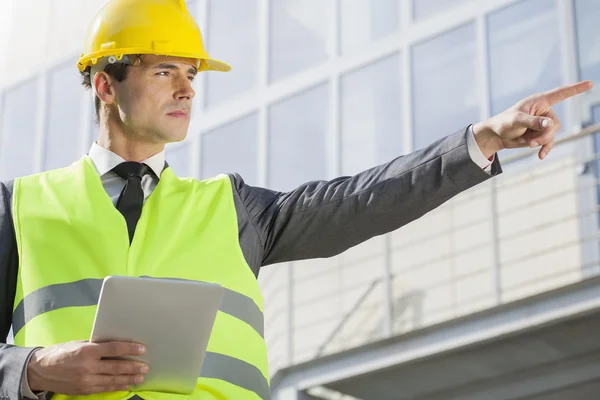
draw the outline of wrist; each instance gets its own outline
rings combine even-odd
[[[40,370],[40,366],[39,359],[40,361],[39,352],[40,349],[35,349],[32,353],[26,368],[27,380],[29,387],[32,392],[39,392],[43,391],[41,381],[42,376]]]
[[[480,122],[473,125],[473,133],[477,144],[483,155],[488,159],[504,148],[501,138],[485,122]]]

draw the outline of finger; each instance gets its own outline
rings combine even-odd
[[[555,144],[555,140],[553,139],[548,143],[543,146],[542,147],[539,153],[539,157],[541,161],[542,160],[545,159]]]
[[[528,144],[526,144],[526,141],[522,141],[520,137],[519,139],[511,139],[506,142],[505,147],[509,149],[517,149],[521,148],[528,147]]]
[[[97,343],[95,347],[95,352],[98,358],[107,357],[134,356],[141,355],[145,353],[145,346],[140,344],[123,342],[107,342],[103,343]]]
[[[112,387],[122,387],[132,385],[136,385],[141,384],[144,380],[144,375],[95,375],[93,379],[95,384],[89,386]]]
[[[518,112],[514,115],[513,122],[513,128],[522,128],[529,129],[537,131],[545,131],[552,127],[554,123],[553,119],[548,117],[533,116],[524,112]]]
[[[122,391],[130,391],[130,386],[128,385],[125,385],[121,386],[95,386],[85,390],[81,394],[85,395],[89,395],[101,393],[115,392]]]
[[[550,105],[551,106],[560,102],[566,99],[574,96],[589,90],[593,87],[592,81],[582,81],[575,84],[559,87],[542,93],[542,96],[546,98]]]
[[[561,129],[561,124],[560,120],[556,114],[552,109],[549,109],[544,117],[552,121],[550,127],[542,131],[537,131],[530,129],[526,132],[520,137],[516,139],[517,143],[523,145],[528,146],[532,148],[540,145],[544,145],[552,140],[555,136]]]
[[[535,147],[538,145],[545,145],[550,142],[553,141],[556,135],[561,129],[561,123],[559,118],[553,110],[549,109],[547,113],[547,117],[551,118],[553,122],[551,127],[545,132],[540,136],[535,139],[536,144],[531,147]]]
[[[148,373],[149,368],[146,364],[137,362],[130,361],[112,360],[99,360],[94,365],[94,372],[98,374],[107,375],[142,375]]]
[[[133,375],[129,376],[125,375],[117,376],[119,375],[89,375],[78,383],[79,388],[77,391],[81,394],[91,394],[115,391],[128,391],[131,385],[143,383],[144,379],[142,375]]]

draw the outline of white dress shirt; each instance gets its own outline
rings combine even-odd
[[[93,162],[100,176],[104,188],[115,206],[126,181],[111,170],[121,163],[126,161],[118,155],[94,142],[89,152],[89,156]],[[141,162],[149,166],[155,174],[146,174],[142,179],[142,186],[144,194],[144,203],[158,184],[158,180],[163,170],[165,162],[165,155],[163,151]],[[476,142],[471,125],[468,130],[467,137],[468,152],[474,162],[489,174],[491,171],[491,167],[494,157],[489,160],[484,156]],[[45,398],[45,392],[37,396],[32,392],[28,384],[26,372],[24,372],[21,387],[22,395],[28,399],[41,400]]]
[[[489,159],[486,158],[477,144],[475,139],[472,124],[468,129],[467,140],[468,150],[469,154],[474,162],[486,172],[489,174],[491,173],[491,167],[496,155],[494,155]]]
[[[126,161],[118,155],[111,151],[100,146],[94,141],[89,152],[89,156],[93,162],[101,178],[102,183],[107,193],[115,205],[125,184],[125,180],[112,171],[116,166]],[[142,179],[142,187],[144,194],[144,203],[158,184],[158,180],[163,170],[165,162],[165,155],[163,151],[143,161],[154,173],[145,175]]]

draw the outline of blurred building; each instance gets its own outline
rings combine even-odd
[[[504,151],[501,156],[505,174],[468,191],[398,231],[371,240],[336,257],[267,267],[259,278],[266,302],[265,319],[274,398],[281,399],[596,399],[600,388],[600,263],[599,198],[596,123],[600,123],[600,90],[595,90],[555,108],[563,123],[562,141],[543,163],[527,151]],[[306,181],[348,175],[419,149],[444,136],[501,111],[527,95],[586,78],[600,82],[600,0],[195,0],[188,3],[202,28],[211,55],[232,64],[233,72],[200,74],[195,109],[188,140],[168,146],[167,159],[179,176],[209,177],[222,172],[239,172],[248,183],[284,191]],[[91,94],[82,89],[75,64],[87,25],[104,0],[4,0],[7,24],[0,40],[0,180],[67,165],[85,154],[96,136]]]

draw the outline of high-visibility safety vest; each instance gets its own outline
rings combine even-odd
[[[87,156],[70,166],[17,179],[14,184],[13,215],[20,263],[13,314],[14,344],[22,346],[47,346],[74,340],[89,340],[103,278],[110,275],[143,276],[184,279],[221,284],[225,289],[225,294],[212,331],[205,360],[194,392],[188,396],[146,391],[137,393],[140,397],[150,400],[182,399],[189,400],[243,400],[270,399],[267,353],[263,330],[263,300],[256,278],[246,262],[239,244],[237,219],[231,183],[226,174],[204,181],[177,178],[169,167],[165,169],[156,188],[145,204],[130,247],[126,222],[107,194],[91,159]],[[52,400],[75,399],[99,399],[120,400],[132,397],[135,393],[123,391],[86,396],[68,396],[55,394]]]

